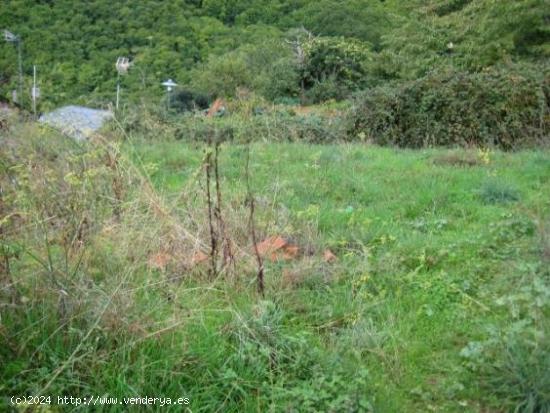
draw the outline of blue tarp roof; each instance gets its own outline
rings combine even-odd
[[[40,116],[39,122],[49,125],[78,140],[82,140],[87,138],[94,132],[100,129],[106,121],[114,117],[110,111],[93,109],[79,106],[66,106]]]

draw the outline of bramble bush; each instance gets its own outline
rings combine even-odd
[[[340,116],[333,115],[329,116],[323,113],[313,111],[306,114],[297,113],[294,109],[287,107],[271,107],[260,100],[255,104],[244,105],[236,101],[231,101],[227,115],[210,117],[194,111],[190,111],[182,114],[169,114],[164,111],[145,106],[134,111],[130,111],[115,124],[111,125],[112,132],[120,127],[126,133],[141,137],[145,140],[170,140],[174,139],[190,142],[229,141],[240,143],[261,141],[327,143],[341,141],[344,131]],[[340,109],[335,109],[331,112],[340,112]]]
[[[251,141],[295,142],[330,143],[339,140],[341,136],[340,123],[336,120],[332,120],[320,115],[312,114],[305,116],[296,115],[286,111],[273,111],[275,112],[250,117],[237,115],[218,118],[190,117],[182,118],[177,124],[174,134],[175,138],[179,140],[206,142],[213,140],[233,141],[239,143],[245,143]]]
[[[380,145],[416,148],[438,146],[482,147],[508,150],[549,145],[548,133],[550,124],[550,66],[511,65],[505,68],[489,68],[477,73],[472,73],[447,69],[433,72],[422,78],[412,81],[396,81],[358,93],[352,101],[333,109],[326,105],[314,107],[296,108],[273,105],[256,94],[229,100],[226,115],[208,118],[194,111],[181,114],[147,106],[130,112],[119,121],[127,132],[137,132],[145,137],[176,139],[191,141],[207,141],[223,135],[223,139],[237,142],[260,141],[331,143],[345,141],[365,141]],[[326,93],[327,81],[306,91],[309,93]]]
[[[498,147],[506,150],[547,144],[550,121],[549,105],[550,101],[550,78],[548,66],[541,70],[526,66],[513,66],[502,69],[490,68],[478,73],[466,73],[452,69],[433,72],[420,79],[403,83],[396,83],[367,90],[356,96],[354,106],[348,115],[347,135],[350,140],[361,138],[379,144],[416,148],[430,146],[469,146]]]

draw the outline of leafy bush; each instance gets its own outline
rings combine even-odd
[[[322,80],[332,75],[345,84],[358,84],[365,73],[365,66],[371,57],[370,44],[356,40],[334,37],[313,37],[304,42],[303,46],[306,58],[306,76],[305,80],[310,82]]]
[[[280,96],[294,96],[298,94],[299,82],[297,68],[289,47],[280,39],[278,33],[272,33],[268,40],[263,39],[256,44],[247,44],[222,55],[212,55],[203,64],[192,71],[190,83],[194,88],[214,96],[234,97],[238,95],[239,89],[245,88],[256,92],[268,98],[273,99]]]
[[[550,330],[550,291],[549,274],[543,270],[534,268],[526,268],[527,272],[522,280],[522,286],[515,291],[504,296],[497,301],[497,305],[509,311],[511,321],[506,329],[501,329],[494,326],[490,329],[489,336],[485,341],[470,342],[461,352],[468,367],[475,371],[480,378],[482,387],[490,393],[498,397],[500,406],[506,408],[510,411],[526,413],[550,413],[550,342],[549,338]]]
[[[203,110],[208,108],[210,103],[209,97],[203,94],[189,90],[179,90],[171,95],[170,100],[170,108],[182,112],[197,110]]]
[[[306,91],[305,95],[307,102],[324,102],[333,99],[339,100],[343,99],[349,95],[350,91],[348,88],[338,83],[337,79],[333,76],[329,76],[329,77],[321,81],[317,81]]]
[[[247,63],[241,53],[237,52],[231,52],[220,56],[210,56],[209,60],[193,74],[193,85],[198,89],[207,93],[218,96],[234,96],[238,87],[251,87],[253,80],[253,75],[247,66]]]
[[[485,203],[490,204],[506,203],[511,202],[517,201],[520,199],[520,195],[516,189],[504,184],[504,183],[493,181],[489,181],[484,183],[478,193],[479,198]]]
[[[460,11],[465,7],[473,1],[471,0],[448,0],[436,6],[435,11],[438,16],[444,16],[454,12]]]
[[[309,411],[341,412],[346,411],[372,411],[372,396],[369,391],[370,377],[365,369],[357,369],[356,376],[343,368],[340,361],[324,356],[310,336],[306,332],[298,333],[292,332],[285,324],[285,312],[277,305],[270,301],[261,301],[253,309],[253,313],[239,315],[233,324],[228,327],[234,350],[223,365],[221,376],[229,378],[231,388],[237,387],[244,396],[262,382],[260,393],[272,407],[288,412]],[[253,383],[253,387],[245,388]]]
[[[354,140],[358,135],[377,143],[416,148],[428,146],[493,146],[509,149],[547,143],[550,124],[550,76],[547,66],[543,70],[527,67],[511,67],[504,69],[488,69],[478,73],[459,72],[451,70],[432,73],[419,80],[380,87],[363,92],[355,100],[355,105],[348,118],[348,135]]]
[[[206,118],[198,119],[187,119],[178,126],[175,138],[194,141],[223,140],[233,140],[240,143],[262,140],[284,142],[298,142],[327,143],[337,141],[340,136],[338,122],[327,119],[318,115],[297,116],[282,111],[248,118],[236,116],[218,119],[210,119]]]

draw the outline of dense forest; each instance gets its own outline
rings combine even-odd
[[[124,96],[129,101],[160,99],[163,94],[162,81],[172,78],[185,88],[215,96],[233,97],[240,88],[251,90],[271,101],[312,103],[348,97],[354,91],[373,87],[389,81],[415,79],[432,72],[452,68],[467,72],[479,72],[489,67],[547,61],[550,54],[550,8],[547,0],[414,0],[408,1],[384,0],[227,0],[73,1],[3,0],[0,10],[0,29],[7,29],[21,38],[25,86],[23,105],[29,105],[33,65],[37,66],[39,83],[42,90],[41,109],[45,110],[63,103],[78,102],[102,107],[114,100],[117,78],[115,63],[119,56],[128,56],[133,64],[128,74],[121,79]],[[18,82],[17,50],[14,43],[4,42],[0,47],[0,96],[8,101]]]

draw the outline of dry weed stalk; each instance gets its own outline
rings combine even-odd
[[[219,170],[219,142],[216,142],[215,147],[214,168],[216,192],[216,200],[215,215],[218,225],[220,234],[222,238],[223,250],[223,257],[222,268],[227,268],[228,266],[234,271],[236,266],[235,257],[233,251],[231,238],[229,237],[226,224],[222,212],[222,198],[220,181]]]
[[[204,161],[206,177],[206,197],[208,216],[208,222],[210,237],[210,274],[214,279],[218,274],[220,270],[235,269],[236,264],[231,239],[228,234],[227,227],[222,211],[222,195],[219,170],[219,151],[220,143],[217,139],[213,144],[209,141],[209,148]],[[222,258],[221,268],[218,270],[217,263],[220,246],[221,246]],[[215,199],[212,191],[212,178],[214,182]]]
[[[211,195],[211,180],[212,158],[212,153],[209,148],[209,150],[205,159],[206,187],[206,196],[208,215],[208,222],[210,237],[210,276],[214,279],[217,275],[217,249],[218,241],[216,232],[214,228],[213,217],[213,210],[214,208]]]
[[[135,183],[140,189],[140,200],[152,210],[155,216],[155,220],[160,222],[171,228],[174,233],[175,238],[179,240],[186,240],[197,249],[204,248],[207,246],[201,238],[182,225],[181,220],[176,215],[174,211],[174,207],[170,206],[154,187],[148,175],[143,173],[140,167],[141,162],[138,158],[137,164],[127,156],[123,156],[119,155],[118,164],[119,171],[123,171],[134,179]],[[113,143],[106,138],[100,135],[96,135],[96,142],[113,151]],[[119,129],[129,143],[133,142],[131,139],[119,123]],[[194,179],[198,174],[193,174]]]
[[[254,213],[255,215],[255,202],[250,183],[250,144],[248,144],[247,149],[245,167],[245,177],[247,192],[247,197],[249,208],[249,228],[257,263],[257,288],[262,297],[265,295],[264,274],[264,266],[262,257],[258,248],[258,242],[256,233]]]

